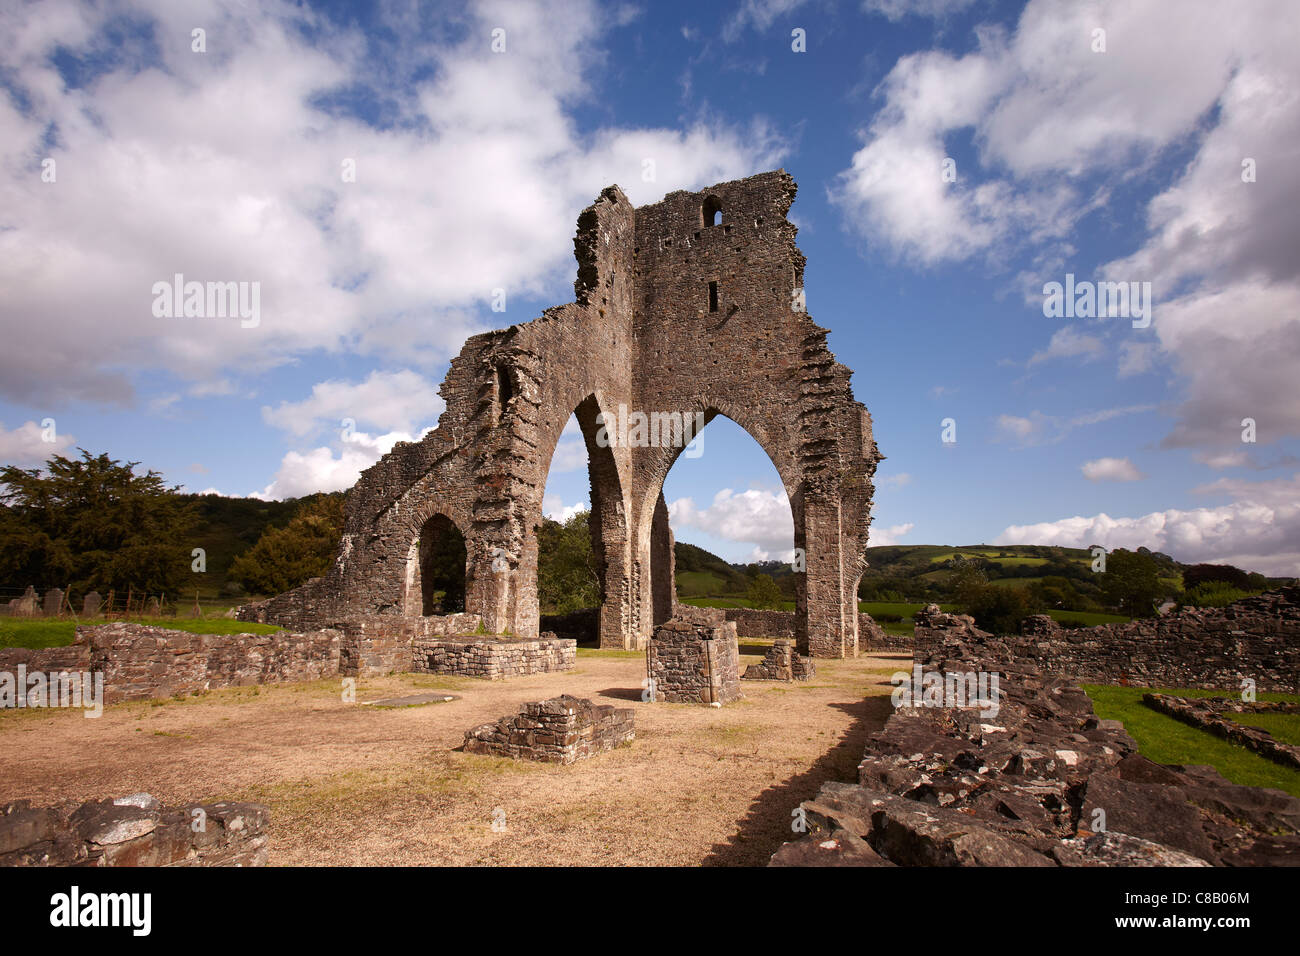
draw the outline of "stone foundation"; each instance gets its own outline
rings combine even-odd
[[[731,702],[741,697],[738,672],[738,650],[735,625],[729,622],[718,625],[696,624],[675,617],[657,628],[647,650],[649,671],[656,701],[706,704]]]
[[[148,794],[136,794],[116,800],[93,801],[83,804],[68,803],[46,808],[33,808],[27,799],[0,805],[0,866],[263,866],[267,861],[269,809],[260,804],[226,802],[166,808]]]
[[[634,740],[633,709],[593,704],[591,700],[562,695],[555,698],[523,705],[518,715],[503,717],[499,721],[479,726],[466,733],[464,748],[466,752],[565,764],[588,758]]]
[[[1248,703],[1227,698],[1187,698],[1161,694],[1145,694],[1142,699],[1145,705],[1281,764],[1300,770],[1300,746],[1283,743],[1261,728],[1241,723],[1224,715],[1230,713],[1300,713],[1300,704],[1288,703],[1256,702]]]
[[[805,681],[815,676],[815,665],[813,659],[796,653],[792,640],[777,640],[767,653],[761,663],[748,666],[742,676],[742,680]]]
[[[538,640],[521,640],[492,637],[464,637],[430,638],[417,641],[413,648],[413,670],[417,672],[446,674],[495,680],[545,673],[568,671],[576,666],[576,640],[557,638],[551,634],[544,634]]]
[[[1295,693],[1300,687],[1300,586],[1292,586],[1240,600],[1224,608],[1189,608],[1157,618],[1066,630],[1044,614],[1024,620],[1021,635],[1001,638],[1017,658],[1030,661],[1048,671],[1086,683],[1238,690],[1244,677],[1253,680],[1257,689]],[[916,648],[919,656],[953,641],[987,640],[992,636],[978,629],[969,617],[944,613],[932,604],[916,615]]]

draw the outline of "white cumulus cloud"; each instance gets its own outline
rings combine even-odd
[[[1127,458],[1105,457],[1088,461],[1081,466],[1081,470],[1085,478],[1092,482],[1105,481],[1136,481],[1147,477]]]

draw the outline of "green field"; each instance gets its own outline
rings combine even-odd
[[[101,618],[77,620],[70,619],[0,618],[0,647],[19,647],[35,649],[69,645],[75,639],[75,629],[78,624],[92,625],[110,623]],[[240,621],[223,617],[200,619],[161,617],[157,618],[132,618],[132,622],[201,634],[272,633],[281,629],[275,626]]]
[[[1141,754],[1160,764],[1207,764],[1213,766],[1227,779],[1239,784],[1280,789],[1300,798],[1300,772],[1267,759],[1213,735],[1146,707],[1141,701],[1145,693],[1163,693],[1186,697],[1222,696],[1224,691],[1171,688],[1144,688],[1086,684],[1081,686],[1093,701],[1095,711],[1100,718],[1120,720],[1137,743]],[[1300,701],[1300,695],[1260,693],[1260,700]]]
[[[950,560],[959,556],[966,558],[980,557],[986,560],[995,562],[1005,567],[1040,566],[1048,563],[1045,558],[1010,555],[1005,557],[999,557],[997,551],[974,552],[968,551],[959,552],[955,551],[944,554],[930,556],[930,563],[934,564]]]

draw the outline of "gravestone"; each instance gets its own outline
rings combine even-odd
[[[61,612],[64,595],[64,592],[60,589],[55,588],[47,591],[44,597],[44,615],[47,617],[57,617]]]
[[[92,618],[98,616],[101,607],[102,601],[101,595],[96,591],[90,591],[83,599],[82,617]]]

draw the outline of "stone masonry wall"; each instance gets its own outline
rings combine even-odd
[[[573,669],[576,664],[576,640],[559,638],[545,632],[538,640],[525,640],[483,637],[427,638],[416,642],[413,649],[413,668],[415,672],[449,674],[494,680],[544,673],[554,673]]]
[[[1224,608],[1188,608],[1162,617],[1067,630],[1044,615],[1025,619],[1021,635],[1001,637],[1022,659],[1081,682],[1218,689],[1239,689],[1243,678],[1253,679],[1258,690],[1296,692],[1300,687],[1300,586],[1292,586],[1240,600]],[[951,639],[988,638],[968,617],[945,614],[932,605],[916,615],[916,640],[918,656]]]
[[[494,723],[483,724],[466,733],[464,748],[466,752],[535,760],[553,763],[570,764],[631,742],[634,738],[634,711],[630,708],[615,708],[609,705],[594,705],[591,700],[562,695],[555,698],[523,705],[519,714],[505,717]]]
[[[738,669],[738,650],[735,625],[729,622],[718,625],[696,624],[674,618],[657,628],[648,649],[649,671],[654,688],[654,699],[658,701],[705,704],[733,702],[741,697]]]
[[[15,649],[0,650],[0,671],[14,673],[22,663],[29,673],[38,670],[51,674],[61,671],[103,673],[105,704],[169,696],[221,687],[318,679],[339,673],[342,635],[332,630],[301,634],[289,633],[217,635],[192,633],[125,622],[116,622],[103,625],[77,627],[77,639],[72,645],[41,650]]]
[[[225,802],[166,808],[150,795],[143,793],[113,800],[92,801],[81,805],[71,802],[49,807],[33,807],[27,799],[0,804],[0,866],[262,866],[267,862],[269,809],[259,804]]]

